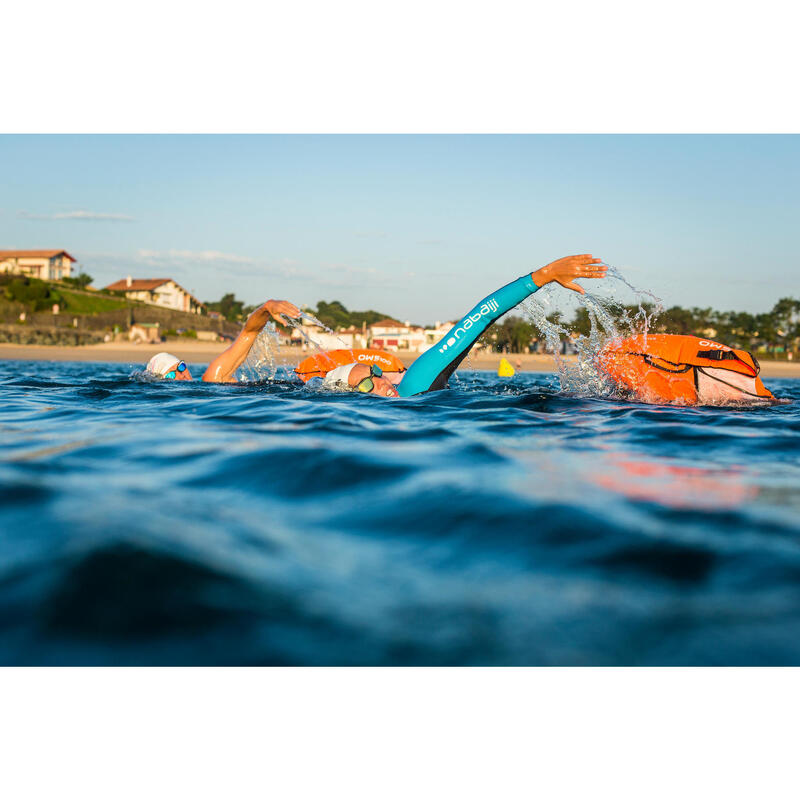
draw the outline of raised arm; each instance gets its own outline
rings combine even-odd
[[[207,382],[236,382],[234,373],[246,358],[256,338],[272,316],[278,323],[284,323],[279,314],[284,314],[293,318],[299,317],[301,313],[297,307],[286,301],[268,300],[249,315],[241,332],[230,346],[210,363],[201,380]]]
[[[584,289],[574,282],[579,278],[604,278],[608,267],[588,253],[559,259],[502,287],[482,300],[455,325],[440,341],[412,363],[397,388],[399,395],[406,397],[445,387],[450,376],[465,357],[480,336],[499,318],[547,283],[554,282],[579,293],[584,293]]]

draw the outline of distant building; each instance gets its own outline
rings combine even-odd
[[[157,343],[161,342],[160,324],[156,323],[136,323],[130,326],[128,335],[130,341],[136,344],[143,343]]]
[[[409,322],[402,323],[391,319],[383,319],[370,326],[369,331],[370,347],[392,351],[404,350],[417,351],[425,346],[425,337],[423,329],[415,326],[411,326]]]
[[[367,348],[368,344],[368,340],[366,332],[366,325],[363,329],[352,326],[348,328],[341,328],[337,330],[336,335],[348,348]]]
[[[71,277],[72,265],[77,260],[64,250],[0,250],[0,273],[7,273],[24,275],[44,280],[60,280]]]
[[[108,291],[123,292],[127,298],[175,310],[199,314],[206,308],[203,303],[171,279],[133,279],[129,276],[104,288]]]

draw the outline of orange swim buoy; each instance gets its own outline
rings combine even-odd
[[[759,379],[760,365],[753,355],[746,351],[734,349],[720,343],[687,335],[654,334],[635,336],[610,342],[601,351],[598,357],[599,364],[609,377],[622,389],[633,392],[639,400],[650,403],[672,403],[688,405],[775,398]]]
[[[314,377],[324,377],[330,371],[338,367],[354,363],[361,363],[378,366],[386,372],[404,372],[406,368],[402,361],[392,354],[384,351],[372,349],[341,349],[319,352],[305,359],[293,371],[305,382]]]

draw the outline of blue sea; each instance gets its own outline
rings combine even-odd
[[[765,380],[768,387],[791,403],[757,408],[676,408],[562,394],[555,375],[530,373],[502,379],[488,372],[459,372],[448,391],[396,400],[309,390],[284,371],[258,386],[144,382],[132,376],[132,365],[2,361],[0,379],[0,664],[33,665],[800,665],[800,380]]]

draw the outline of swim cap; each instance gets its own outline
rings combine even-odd
[[[350,386],[348,380],[352,370],[358,364],[352,363],[346,365],[337,367],[326,374],[323,381],[323,387],[331,389],[353,391],[354,387]]]
[[[162,378],[174,367],[180,363],[181,359],[167,352],[162,352],[153,356],[147,364],[146,371],[151,374]]]

